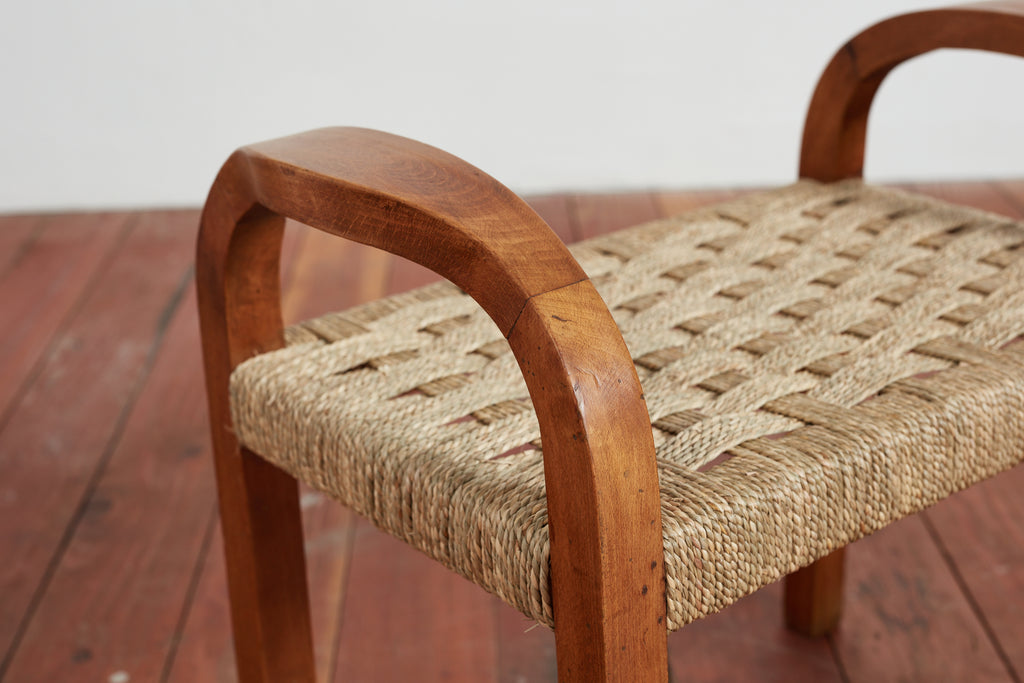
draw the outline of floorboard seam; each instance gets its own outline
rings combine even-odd
[[[939,551],[953,578],[988,639],[993,647],[1011,679],[1015,683],[1021,683],[1021,679],[993,629],[961,573],[953,557],[926,511],[922,511],[921,517],[925,527]]]
[[[112,242],[108,252],[98,263],[82,289],[56,327],[43,352],[39,355],[28,374],[0,413],[0,431],[4,430],[26,394],[42,372],[48,360],[53,354],[56,341],[78,314],[97,286],[99,281],[114,259],[124,246],[128,236],[140,223],[140,214],[136,214],[120,228],[120,235]]]
[[[219,519],[217,502],[212,505],[208,518],[204,535],[196,561],[185,594],[181,611],[168,646],[163,669],[159,679],[161,683],[167,683],[170,679],[178,649],[184,634],[185,628],[193,606],[204,571]]]
[[[44,596],[71,542],[110,459],[119,444],[138,398],[150,375],[165,339],[171,316],[166,314],[168,310],[177,310],[193,277],[193,269],[190,265],[186,270],[179,285],[172,294],[160,318],[160,325],[157,329],[149,352],[135,381],[128,392],[128,397],[117,418],[109,439],[85,487],[74,512],[41,576],[40,580],[16,629],[9,648],[0,662],[0,682],[4,681],[6,674]]]

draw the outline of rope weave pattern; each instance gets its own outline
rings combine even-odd
[[[612,311],[634,358],[647,398],[657,450],[662,494],[669,630],[712,612],[840,547],[1019,462],[1024,455],[1024,343],[1015,341],[1024,331],[1024,228],[1006,219],[852,181],[829,185],[806,182],[580,243],[572,249]],[[498,330],[473,301],[446,282],[290,327],[287,348],[248,360],[231,377],[234,426],[242,443],[545,624],[553,624],[548,576],[548,541],[539,427],[515,360]]]

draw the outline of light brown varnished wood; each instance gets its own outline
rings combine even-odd
[[[315,676],[297,483],[289,476],[238,445],[232,430],[227,389],[231,369],[248,356],[283,345],[279,286],[278,263],[284,219],[256,206],[239,215],[231,213],[231,200],[237,197],[233,178],[215,185],[203,213],[197,256],[197,288],[211,426],[239,680],[244,682],[313,681]]]
[[[661,547],[662,531],[657,477],[650,474],[654,445],[646,406],[633,363],[612,317],[589,280],[533,297],[508,339],[528,384],[541,427],[551,540],[551,566],[560,681],[628,681],[667,680],[664,559]],[[585,658],[562,657],[561,652],[590,652]],[[604,643],[603,652],[592,645],[597,642]]]
[[[667,681],[663,550],[654,448],[642,392],[626,347],[603,302],[562,243],[525,203],[481,171],[432,147],[382,133],[358,129],[326,129],[243,148],[228,160],[214,185],[204,212],[196,262],[203,337],[238,659],[242,681],[307,680],[312,678],[308,611],[294,481],[238,446],[231,431],[227,386],[231,368],[252,355],[282,344],[277,268],[282,216],[409,258],[441,274],[472,295],[509,338],[535,403],[545,444],[557,650],[562,681]]]
[[[982,3],[906,14],[879,23],[857,35],[839,50],[822,75],[813,96],[805,123],[800,168],[800,177],[829,181],[861,176],[863,170],[865,142],[868,116],[874,96],[883,80],[893,68],[912,58],[940,48],[965,48],[1024,56],[1024,2],[1003,1]]]
[[[421,264],[457,284],[477,300],[507,336],[527,298],[586,278],[561,242],[532,209],[508,189],[478,169],[438,149],[400,137],[364,129],[333,127],[244,147],[228,163],[224,169],[245,180],[255,202],[276,213],[365,244],[369,244]]]
[[[370,249],[297,225],[286,226],[281,256],[282,310],[286,323],[309,318],[339,306],[348,307],[379,294],[378,288],[366,288],[354,279],[364,279],[365,267],[352,252]],[[182,629],[166,683],[233,683],[236,679],[232,642],[223,534],[215,533],[206,552],[201,558],[188,617]],[[348,549],[351,544],[352,512],[317,495],[312,497],[300,489],[309,592],[317,597],[310,606],[318,680],[329,681],[341,615],[338,606],[342,601],[343,579],[348,566]]]

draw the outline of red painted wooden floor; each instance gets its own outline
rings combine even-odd
[[[139,212],[0,217],[0,560],[0,681],[158,681],[191,682],[234,680],[190,268],[197,211]],[[770,586],[720,614],[685,628],[669,638],[673,675],[679,681],[1020,681],[1024,669],[1024,469],[1018,468],[854,545],[849,552],[847,608],[840,632],[833,638],[810,640],[782,629],[779,585]],[[553,636],[423,556],[397,543],[318,494],[306,492],[303,497],[321,679],[327,681],[554,681]],[[425,283],[433,274],[369,249],[293,227],[286,240],[285,309],[291,321]],[[729,191],[540,196],[531,202],[564,239],[575,240],[726,197]],[[1024,216],[1024,181],[924,186],[921,190],[1016,217]]]

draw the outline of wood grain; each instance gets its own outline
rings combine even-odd
[[[340,628],[353,540],[355,518],[350,511],[319,494],[304,489],[301,498],[309,587],[314,597],[311,608],[317,681],[330,681],[336,666],[338,633]],[[167,654],[167,683],[232,683],[238,680],[232,641],[223,541],[218,525],[210,546],[203,554],[194,595],[189,599],[178,646]],[[216,514],[210,520],[216,524]]]
[[[823,636],[833,632],[839,623],[842,610],[845,548],[838,548],[829,554],[787,576],[784,581],[784,590],[785,617],[787,626],[797,633],[811,637]]]
[[[575,205],[566,194],[523,198],[526,202],[544,221],[560,239],[564,243],[568,245],[581,239],[578,219],[574,209]],[[387,290],[394,293],[406,291],[440,280],[440,276],[425,267],[404,259],[388,257],[393,264]]]
[[[247,188],[250,195],[231,208],[221,204],[222,192],[211,196],[214,211],[227,211],[236,222],[255,204],[323,230],[394,253],[426,267],[457,284],[479,302],[506,335],[529,297],[581,280],[585,276],[547,226],[520,198],[478,169],[438,149],[410,140],[366,129],[334,128],[308,132],[243,148],[224,165],[222,184]]]
[[[660,215],[666,217],[681,214],[701,207],[727,201],[746,193],[756,191],[751,189],[739,190],[726,190],[679,191],[675,192],[659,192],[654,195],[654,200]]]
[[[848,683],[825,638],[806,638],[784,627],[782,583],[776,582],[740,600],[721,612],[689,624],[669,636],[669,656],[674,680],[680,683],[723,683],[731,681],[775,681],[779,683]]]
[[[167,670],[169,683],[229,683],[237,680],[232,643],[222,534],[218,528],[202,558],[195,581],[197,585],[180,633],[178,647],[168,654]],[[315,661],[318,680],[327,680],[334,664],[334,645],[339,625],[341,601],[351,536],[352,514],[345,508],[332,504],[321,495],[304,490],[300,498],[311,591],[317,598],[310,608],[315,637]],[[330,279],[358,271],[358,263],[346,258],[345,247],[352,245],[295,223],[288,223],[282,248],[281,278],[284,284],[283,303],[287,320],[295,321],[314,316],[337,305],[348,306],[355,302],[349,289]],[[217,523],[217,514],[212,514],[210,522]]]
[[[336,681],[473,681],[496,681],[497,642],[492,599],[478,587],[395,539],[374,529],[368,522],[360,520],[356,527],[356,553],[353,557],[345,603],[345,618],[341,630]]]
[[[579,241],[582,237],[579,225],[579,217],[575,209],[578,204],[565,195],[543,195],[523,198],[527,203],[544,221],[564,243],[569,244]]]
[[[544,466],[551,551],[551,577],[559,680],[596,681],[667,680],[665,575],[659,491],[650,421],[632,360],[612,317],[589,280],[530,298],[508,340],[523,373],[538,417],[544,449]]]
[[[925,525],[952,568],[969,603],[1004,661],[1019,678],[1024,669],[1024,621],[1020,617],[1019,605],[1024,604],[1024,502],[1020,495],[1024,481],[1024,467],[1018,467],[951,497],[922,514]],[[1024,218],[1024,182],[1013,183],[927,184],[915,188],[923,193],[1018,219]]]
[[[125,427],[124,433],[86,503],[71,540],[8,670],[10,680],[103,680],[122,670],[134,680],[159,680],[187,595],[214,502],[211,461],[206,436],[208,428],[202,400],[202,383],[195,369],[199,366],[194,298],[189,297],[177,308],[157,362]]]
[[[953,185],[946,183],[916,183],[909,186],[911,191],[936,198],[942,201],[971,207],[1018,219],[1024,217],[1024,210],[1013,202],[1012,195],[1002,191],[994,184],[987,182],[972,182]]]
[[[232,642],[230,615],[222,535],[215,509],[210,509],[210,522],[214,525],[209,545],[199,547],[197,559],[194,590],[188,595],[182,611],[183,619],[176,637],[176,646],[166,651],[164,669],[167,683],[236,683],[238,679]]]
[[[905,61],[940,48],[958,48],[982,50],[1024,56],[1024,1],[991,2],[903,14],[878,23],[859,33],[836,53],[819,80],[806,116],[800,156],[800,176],[826,182],[862,176],[868,117],[876,92],[890,71]],[[787,581],[787,622],[813,633],[830,630],[837,620],[841,602],[842,560],[816,562]]]
[[[19,261],[35,239],[38,229],[43,223],[43,217],[38,215],[0,215],[0,278],[4,277],[11,266]]]
[[[1020,495],[1024,481],[1024,467],[1018,466],[1011,470],[947,499],[924,514],[924,521],[943,554],[951,564],[964,595],[999,655],[1019,678],[1024,671],[1024,625],[1020,607],[1024,602],[1024,505]]]
[[[606,195],[594,195],[582,194],[573,196],[572,200],[576,221],[577,230],[581,239],[585,239],[642,223],[659,217],[663,214],[653,194],[648,192],[637,192]]]
[[[135,226],[90,287],[79,281],[77,290],[38,300],[37,305],[65,311],[68,298],[82,297],[77,310],[63,325],[48,332],[38,371],[0,433],[0,548],[5,559],[0,568],[0,652],[8,653],[33,613],[34,600],[46,593],[51,572],[63,559],[63,548],[85,509],[90,490],[122,433],[123,423],[155,358],[169,318],[186,280],[197,212],[149,212],[137,220],[121,215],[108,215],[105,223],[93,216],[94,225],[72,216],[58,232],[85,226],[82,236],[53,254],[55,269],[73,270],[93,252],[90,236],[101,244],[110,244],[130,220]],[[59,317],[45,310],[39,313],[39,320]]]
[[[0,424],[9,418],[12,402],[25,387],[25,382],[38,370],[37,363],[47,352],[49,341],[71,313],[126,233],[129,218],[125,215],[84,214],[71,221],[50,217],[42,220],[37,233],[0,278],[0,328],[5,332],[0,338]]]
[[[554,682],[557,676],[557,667],[554,631],[527,619],[515,609],[506,605],[496,598],[491,598],[495,613],[498,656],[496,663],[496,675],[499,683]],[[577,240],[579,235],[578,218],[574,210],[575,204],[566,195],[547,195],[536,197],[525,197],[527,202],[567,245]]]
[[[841,626],[833,637],[838,657],[851,681],[1010,681],[1013,675],[1008,672],[926,529],[921,516],[910,516],[857,543],[848,551],[847,574],[849,594]]]

